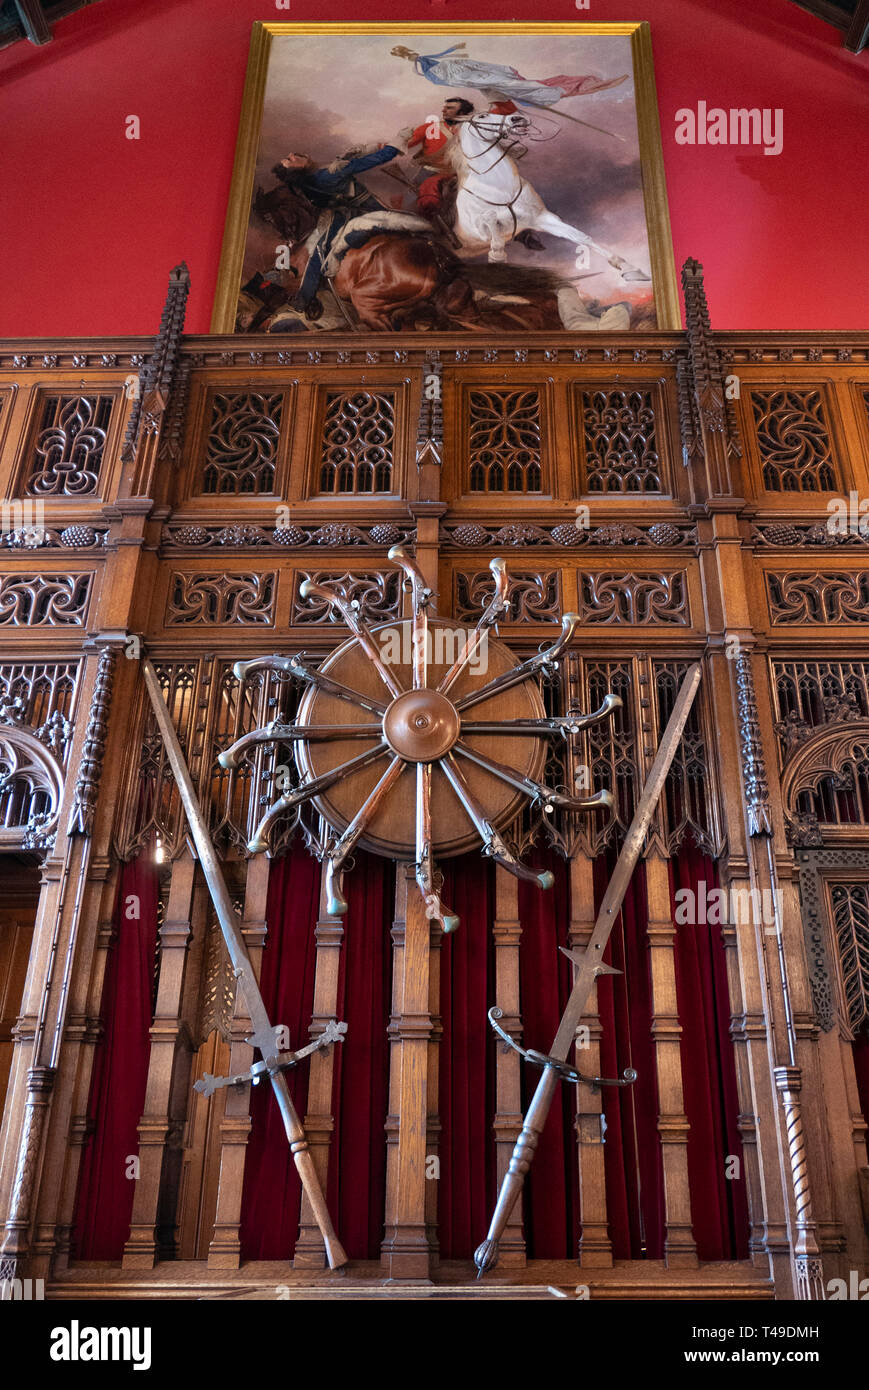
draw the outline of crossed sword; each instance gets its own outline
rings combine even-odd
[[[693,704],[701,676],[700,663],[695,663],[687,671],[613,872],[585,951],[560,948],[577,966],[574,984],[549,1054],[524,1051],[496,1023],[502,1012],[496,1008],[489,1012],[490,1022],[506,1043],[520,1051],[532,1064],[544,1068],[510,1159],[486,1239],[477,1248],[474,1258],[479,1277],[497,1265],[500,1239],[519,1197],[560,1079],[589,1082],[567,1062],[592,989],[598,976],[622,973],[603,962],[603,954],[612,931]],[[596,1077],[589,1084],[630,1084],[637,1076],[631,1068],[625,1070],[624,1081],[607,1083]]]

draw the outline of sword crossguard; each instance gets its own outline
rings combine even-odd
[[[525,1049],[501,1027],[498,1021],[503,1017],[503,1010],[494,1005],[488,1012],[488,1018],[493,1031],[499,1035],[505,1044],[517,1052],[532,1065],[554,1071],[561,1079],[577,1084],[586,1084],[595,1092],[604,1086],[622,1087],[635,1083],[638,1073],[632,1068],[626,1068],[621,1079],[587,1076],[565,1061],[532,1049]]]
[[[265,1076],[270,1076],[297,1066],[303,1059],[344,1039],[348,1026],[345,1022],[329,1020],[322,1034],[312,1042],[295,1052],[282,1054],[255,1062],[246,1072],[228,1076],[215,1076],[206,1072],[202,1078],[194,1083],[194,1089],[207,1097],[222,1087],[240,1087],[249,1082],[256,1084]]]

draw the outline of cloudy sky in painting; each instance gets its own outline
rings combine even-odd
[[[535,125],[520,170],[553,212],[648,271],[649,264],[637,133],[630,42],[627,36],[439,34],[380,33],[349,35],[277,35],[272,43],[255,183],[267,188],[275,182],[270,167],[290,151],[305,152],[324,165],[355,145],[390,141],[402,127],[420,125],[450,95],[465,96],[480,108],[486,100],[477,91],[436,86],[414,72],[412,64],[389,54],[398,43],[423,54],[435,54],[455,43],[465,42],[465,56],[516,68],[526,78],[592,74],[606,78],[628,74],[628,81],[608,91],[566,99],[555,108],[624,137],[619,141],[543,111],[526,108]],[[546,235],[543,255],[511,245],[508,260],[573,272],[573,250],[568,243]],[[583,284],[584,292],[604,299],[641,297],[608,268]],[[600,271],[602,262],[594,257],[591,269]]]

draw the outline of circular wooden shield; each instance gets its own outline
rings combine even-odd
[[[379,854],[405,860],[415,856],[416,764],[410,761],[383,801],[360,844]],[[480,835],[454,794],[436,760],[432,767],[432,825],[434,854],[445,858],[478,846]],[[311,802],[338,833],[346,828],[386,770],[393,754],[388,747],[383,757],[347,776]],[[529,735],[465,734],[460,724],[459,737],[475,750],[521,774],[540,780],[546,760],[546,739]],[[527,797],[459,754],[456,762],[486,818],[498,829],[512,821]],[[354,637],[337,648],[320,668],[333,679],[389,708],[392,697]],[[545,718],[545,709],[536,682],[532,678],[469,709],[461,723],[492,722]],[[378,737],[330,741],[297,740],[294,754],[303,780],[316,778],[376,745]],[[507,646],[490,638],[449,691],[449,702],[457,701],[519,665]],[[298,725],[372,724],[377,716],[311,686],[300,703]],[[412,626],[409,620],[372,629],[382,659],[407,691],[412,688],[411,643]],[[459,653],[468,630],[438,617],[429,619],[428,687],[433,690]]]

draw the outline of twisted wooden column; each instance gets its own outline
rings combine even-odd
[[[796,1276],[796,1297],[801,1300],[824,1300],[826,1296],[820,1252],[816,1241],[804,1130],[799,1094],[802,1086],[801,1070],[794,1066],[781,1066],[774,1069],[775,1082],[784,1106],[787,1141],[795,1205],[796,1239],[793,1247]]]

